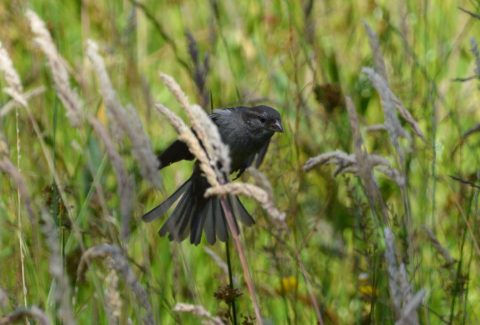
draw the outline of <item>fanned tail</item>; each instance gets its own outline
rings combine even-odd
[[[191,178],[185,182],[168,198],[158,206],[154,208],[145,214],[141,219],[145,222],[150,222],[164,215],[166,212],[181,195],[188,190],[191,186]]]
[[[144,221],[149,222],[163,215],[172,206],[174,202],[179,201],[171,215],[163,225],[159,231],[159,235],[168,237],[170,241],[182,241],[190,235],[190,243],[197,245],[201,242],[202,234],[204,231],[208,244],[214,244],[217,238],[224,243],[228,238],[228,227],[220,199],[216,197],[206,198],[203,195],[208,186],[206,179],[198,173],[194,173],[191,178],[183,184],[168,198],[158,206],[143,216]],[[249,226],[254,224],[254,220],[236,196],[229,196],[227,201],[233,213],[235,224],[235,231],[239,233],[239,228],[235,217],[239,217],[242,223]]]

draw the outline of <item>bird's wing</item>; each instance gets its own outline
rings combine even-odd
[[[190,160],[194,159],[194,155],[190,152],[187,145],[182,141],[176,140],[165,150],[159,155],[158,154],[158,159],[160,163],[160,169],[168,166],[173,163],[183,160]]]
[[[245,164],[238,170],[233,180],[235,180],[239,178],[244,172],[247,168],[254,164],[255,168],[259,167],[263,161],[265,156],[268,149],[269,144],[270,140],[269,140],[262,146],[256,154],[251,156],[247,159],[245,160]]]
[[[170,165],[173,163],[183,160],[192,160],[196,157],[189,151],[188,146],[184,142],[180,140],[176,140],[166,149],[162,153],[158,155],[158,157],[160,164],[160,169],[161,169]],[[217,109],[211,114],[209,116],[218,127],[217,121],[218,123],[218,117],[223,114],[227,114],[231,113],[227,110],[223,110]],[[196,133],[192,130],[194,134]]]
[[[210,119],[217,125],[217,127],[221,126],[218,124],[221,122],[221,118],[232,114],[236,108],[224,108],[222,109],[216,109],[210,114],[209,115]]]
[[[270,140],[268,140],[260,149],[256,155],[255,163],[255,167],[258,168],[262,163],[264,159],[269,146]]]

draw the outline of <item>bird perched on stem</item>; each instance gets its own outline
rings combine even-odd
[[[150,222],[164,215],[167,211],[177,200],[179,201],[171,215],[159,231],[160,236],[167,236],[170,240],[183,241],[190,234],[190,242],[196,245],[200,243],[203,230],[209,243],[214,244],[217,238],[221,241],[226,241],[228,237],[228,229],[224,213],[219,198],[215,197],[204,198],[204,194],[210,185],[202,173],[198,163],[196,163],[191,177],[185,182],[169,197],[162,203],[144,215],[142,219],[146,222]],[[231,174],[236,172],[238,178],[252,163],[257,167],[261,164],[267,151],[271,137],[276,132],[283,132],[280,114],[274,109],[269,106],[262,105],[251,107],[237,107],[222,109],[216,109],[209,117],[217,127],[222,140],[229,148]],[[182,160],[191,160],[195,158],[184,142],[176,139],[164,152],[159,155],[160,169]],[[254,220],[237,197],[230,194],[228,202],[235,216],[248,226],[254,224]],[[239,225],[235,225],[237,232]]]

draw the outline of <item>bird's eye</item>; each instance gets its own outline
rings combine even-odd
[[[259,117],[259,121],[262,123],[265,123],[266,121],[266,119],[262,117]]]

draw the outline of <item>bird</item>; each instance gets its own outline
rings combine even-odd
[[[159,230],[159,236],[167,236],[170,241],[181,242],[189,236],[191,244],[198,245],[201,241],[203,231],[209,244],[214,244],[217,238],[222,242],[227,242],[229,233],[224,212],[218,197],[205,198],[204,193],[210,186],[203,174],[197,161],[194,165],[192,175],[172,194],[159,205],[147,212],[141,219],[145,222],[150,222],[164,215],[171,206],[177,201],[177,205],[167,220]],[[275,133],[284,131],[280,113],[274,108],[264,105],[251,106],[253,107],[238,106],[213,110],[209,117],[217,127],[222,141],[229,147],[230,163],[230,173],[235,174],[236,178],[240,177],[246,169],[252,165],[259,167],[267,152],[271,138]],[[191,160],[195,158],[184,141],[176,140],[162,152],[158,156],[161,169],[181,160]],[[238,197],[230,194],[228,201],[234,216],[236,232],[238,233],[238,225],[236,220],[237,216],[243,224],[250,226],[255,223],[253,218],[242,204]]]

